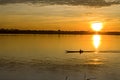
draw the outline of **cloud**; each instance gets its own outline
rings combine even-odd
[[[111,0],[113,1],[109,0],[0,0],[0,5],[9,4],[22,3],[26,3],[37,4],[35,3],[39,4],[54,5],[66,5],[77,6],[81,5],[86,6],[101,7],[115,5],[119,5],[120,4],[120,0]]]

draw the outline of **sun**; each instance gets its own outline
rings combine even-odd
[[[91,24],[92,29],[95,31],[99,31],[103,28],[103,24],[100,22],[95,22]]]

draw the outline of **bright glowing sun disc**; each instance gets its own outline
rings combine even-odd
[[[94,24],[93,22],[91,26],[94,31],[100,31],[101,30],[103,26],[101,22],[94,22]]]

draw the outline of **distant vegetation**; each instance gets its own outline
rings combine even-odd
[[[96,32],[90,31],[68,31],[54,30],[26,30],[12,29],[2,29],[4,28],[0,29],[0,34],[66,34],[79,35],[85,35],[96,34]],[[97,32],[97,34],[106,35],[120,35],[120,32]]]

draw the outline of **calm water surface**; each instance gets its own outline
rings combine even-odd
[[[66,77],[71,80],[83,80],[85,75],[89,78],[95,78],[95,80],[120,80],[120,76],[119,78],[120,72],[120,54],[118,53],[111,53],[113,52],[105,53],[101,53],[98,51],[104,50],[108,50],[106,51],[112,50],[119,51],[120,49],[120,45],[119,40],[120,42],[120,36],[96,35],[0,35],[0,80],[64,80],[67,78]],[[78,54],[80,53],[67,54],[66,55],[65,50],[81,50],[79,49],[88,50],[93,50],[97,52],[93,53],[88,53]]]

